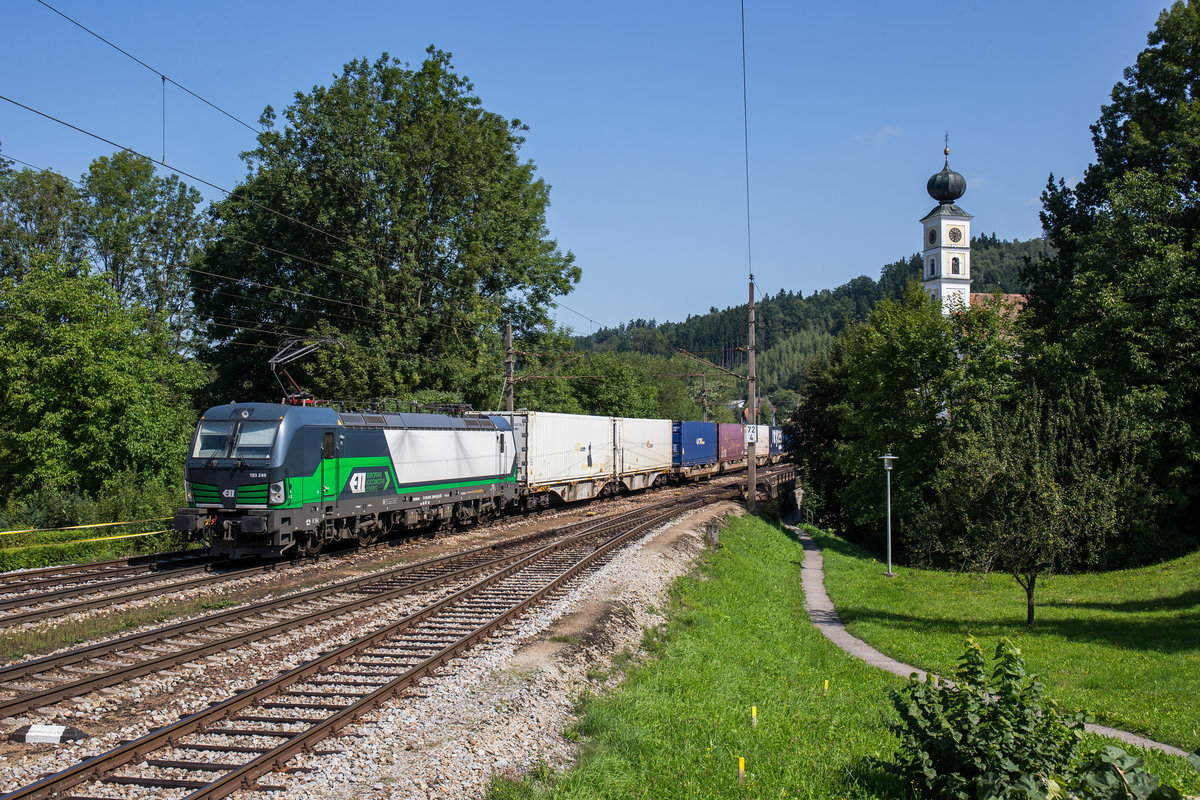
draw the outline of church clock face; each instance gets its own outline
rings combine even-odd
[[[952,243],[959,243],[962,239],[962,230],[957,227],[951,227],[948,233],[948,236]]]
[[[927,239],[929,244],[932,245],[936,243],[937,239],[937,231],[934,227],[928,230],[928,235]]]

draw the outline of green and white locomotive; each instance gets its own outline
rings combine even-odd
[[[516,450],[510,421],[500,416],[479,415],[463,417],[418,413],[345,413],[326,407],[261,403],[233,403],[208,410],[199,422],[184,466],[188,507],[175,514],[175,528],[193,538],[209,540],[213,554],[232,558],[318,552],[327,543],[352,539],[366,544],[391,531],[489,520],[518,502]]]

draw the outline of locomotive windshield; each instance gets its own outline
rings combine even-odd
[[[278,421],[248,421],[202,421],[199,426],[192,454],[194,458],[208,459],[217,458],[252,459],[269,459],[279,425]]]

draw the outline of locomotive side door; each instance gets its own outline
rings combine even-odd
[[[337,444],[337,433],[331,430],[323,431],[321,446],[322,451],[321,466],[321,500],[324,512],[333,512],[333,504],[337,497],[340,490],[338,449]]]

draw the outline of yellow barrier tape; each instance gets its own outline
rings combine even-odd
[[[91,538],[61,542],[25,545],[20,545],[12,550],[20,549],[75,545],[73,544],[105,541],[121,539],[136,538],[164,533],[166,531],[154,531],[146,533],[129,534],[106,537],[101,537]]]
[[[78,525],[59,528],[41,529],[13,530],[0,532],[0,536],[32,533],[51,532],[57,532],[124,525],[138,524],[152,522],[159,522],[174,518],[170,517],[164,517],[162,518],[116,522],[89,524],[91,525]]]

